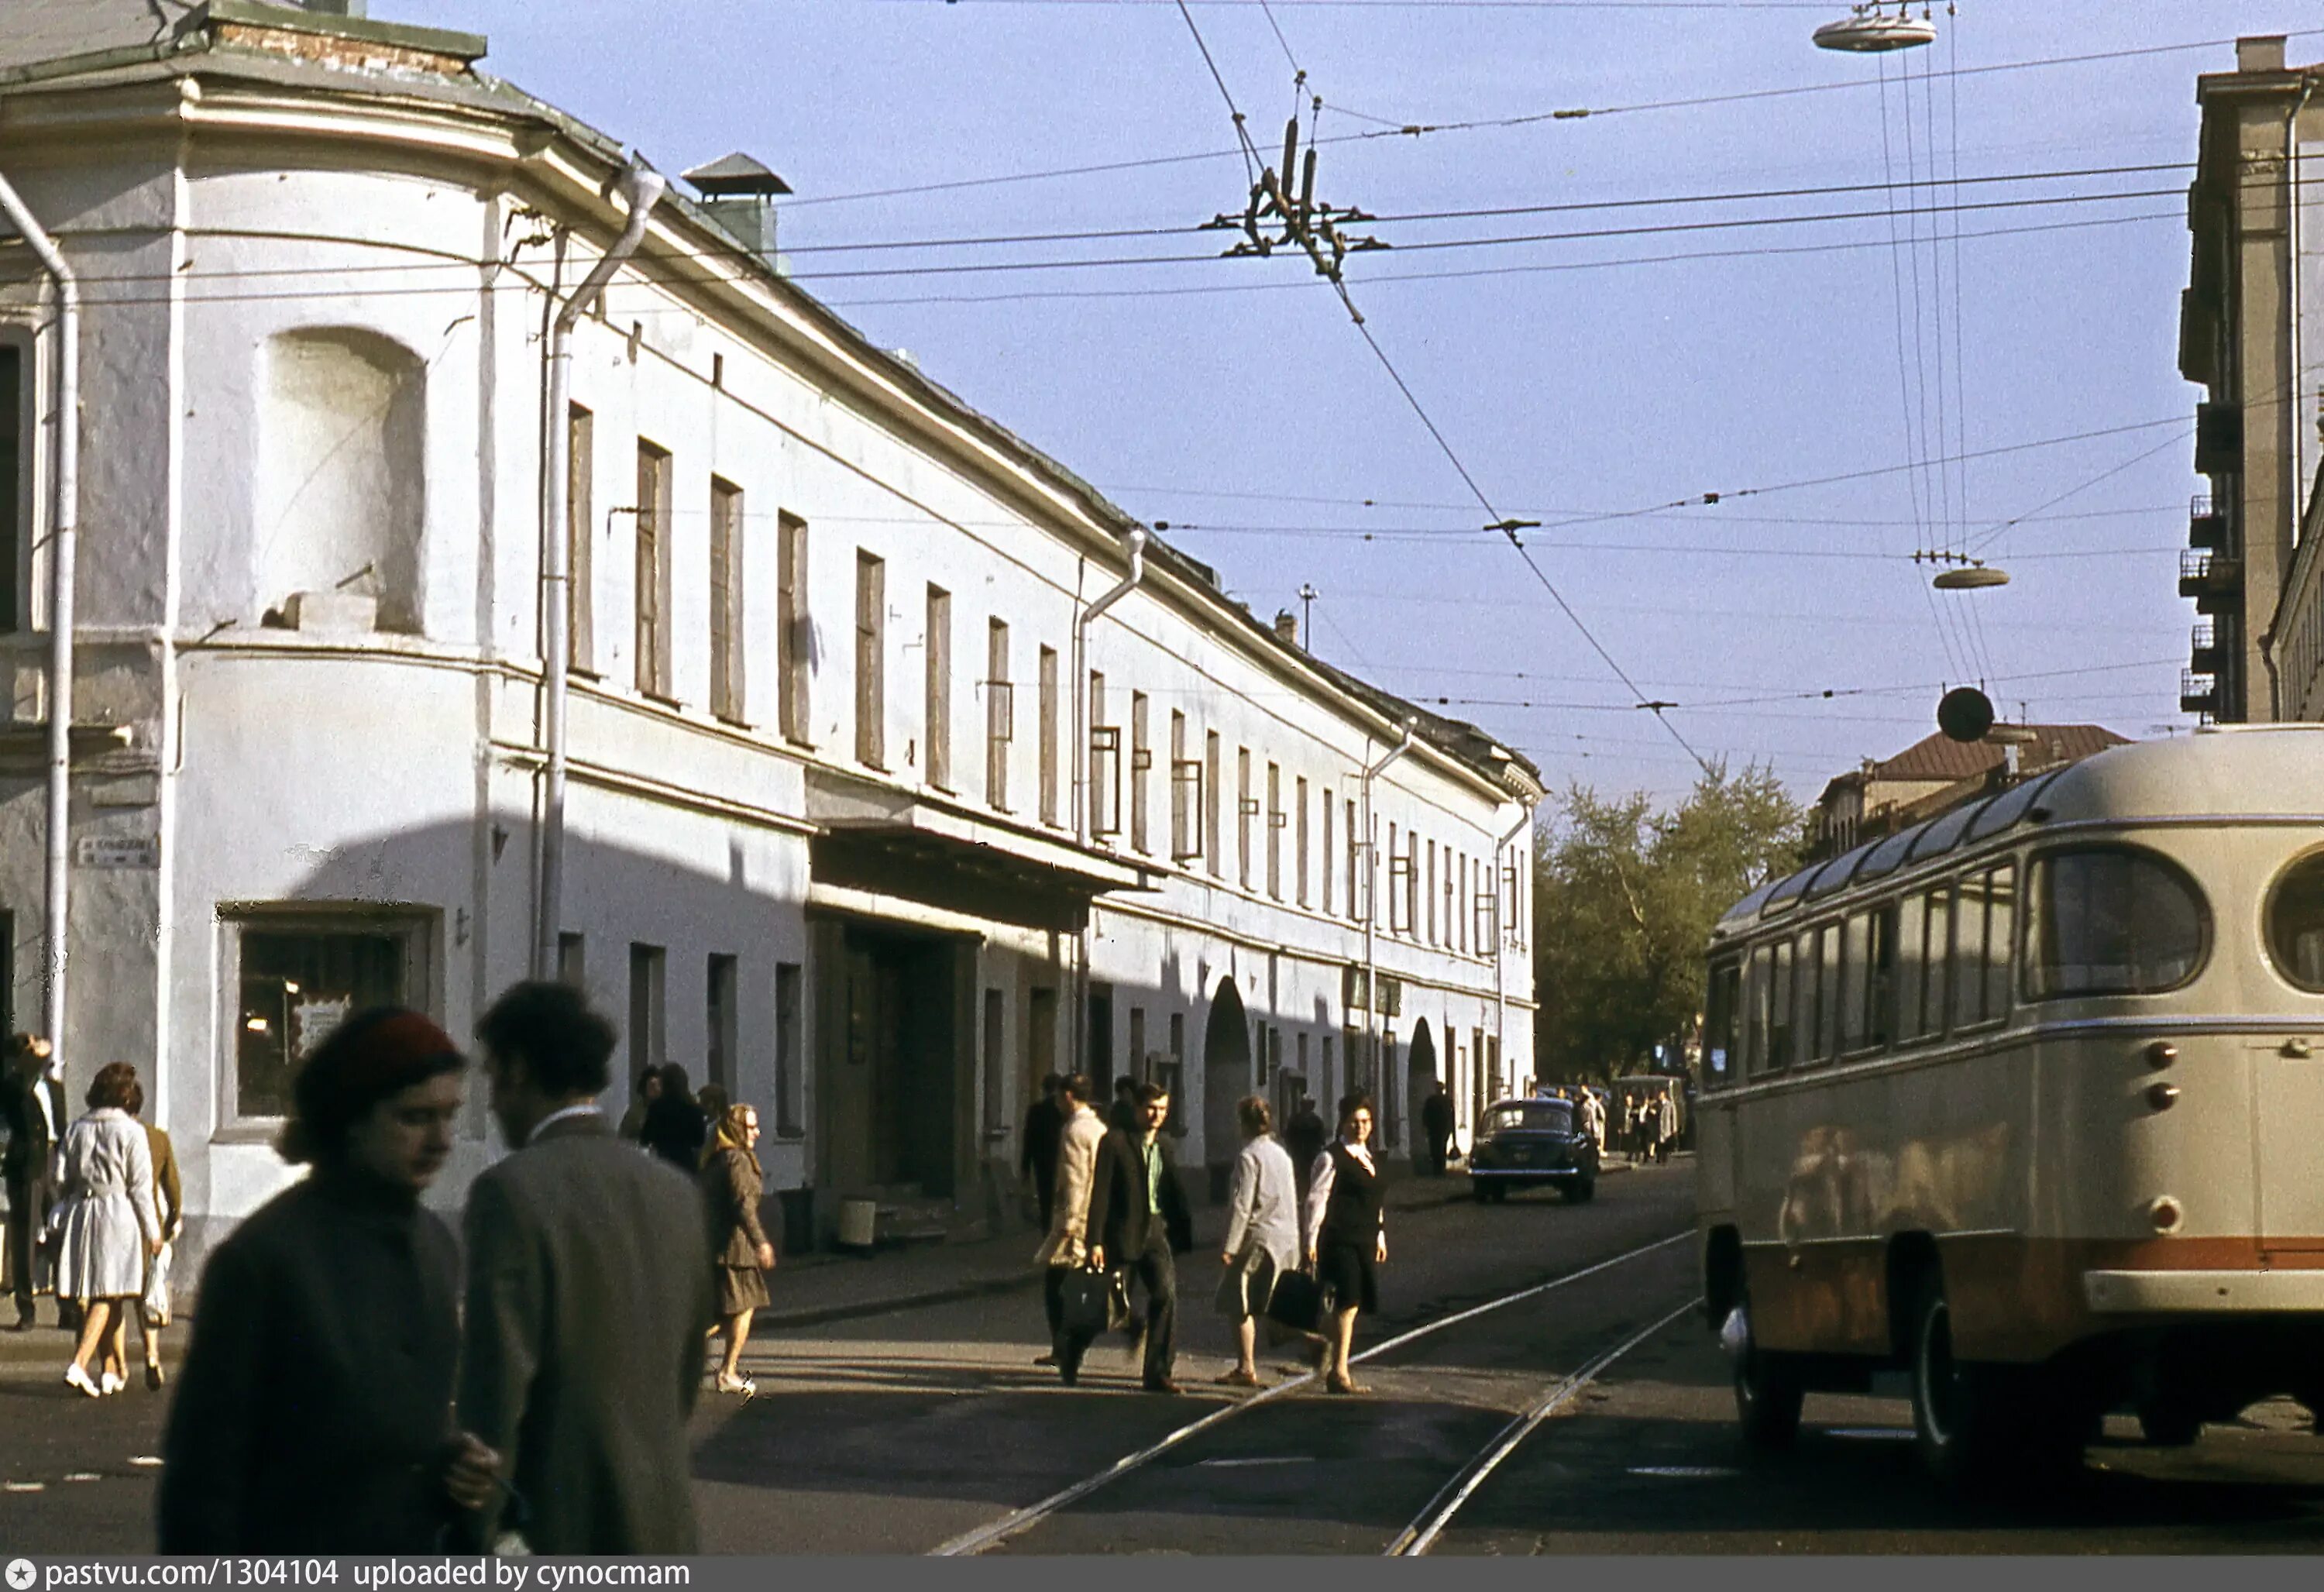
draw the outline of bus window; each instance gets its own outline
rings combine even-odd
[[[1845,970],[1842,925],[1831,923],[1820,931],[1822,966],[1821,978],[1821,1008],[1817,1028],[1821,1038],[1816,1054],[1820,1058],[1834,1056],[1842,1052],[1839,1040],[1839,1012]]]
[[[1752,951],[1748,966],[1748,982],[1743,1007],[1747,1015],[1743,1041],[1744,1054],[1739,1070],[1747,1076],[1757,1077],[1766,1070],[1768,1041],[1768,1017],[1766,998],[1769,978],[1769,949],[1763,945]]]
[[[1809,931],[1798,935],[1795,944],[1798,1024],[1798,1046],[1795,1060],[1805,1064],[1826,1054],[1820,943],[1821,931]]]
[[[1769,948],[1772,954],[1768,988],[1768,1045],[1763,1058],[1763,1071],[1779,1072],[1793,1062],[1795,1025],[1794,992],[1792,977],[1792,947],[1788,942],[1779,942]]]
[[[1704,1033],[1704,1063],[1708,1078],[1715,1084],[1731,1081],[1730,1060],[1735,1060],[1739,1017],[1740,971],[1738,963],[1730,962],[1713,968],[1711,976]]]
[[[2271,956],[2282,977],[2301,989],[2324,993],[2324,851],[2310,854],[2287,870],[2271,896],[2266,915],[2267,945]]]
[[[1900,910],[1894,903],[1877,908],[1870,920],[1870,946],[1866,962],[1868,968],[1866,1044],[1868,1048],[1886,1048],[1895,1035],[1899,981],[1896,971]]]
[[[1909,1042],[1923,1033],[1919,1017],[1923,1006],[1926,962],[1923,951],[1927,904],[1923,897],[1913,896],[1903,901],[1899,923],[1898,963],[1898,1018],[1895,1034],[1900,1042]]]
[[[1838,1052],[1844,1056],[1866,1049],[1872,1023],[1869,996],[1869,953],[1872,931],[1877,916],[1870,914],[1857,914],[1849,918],[1844,927],[1841,975],[1839,980]]]
[[[1987,1020],[1997,1021],[2007,1017],[2010,1004],[2010,970],[2013,964],[2016,889],[2015,865],[2011,861],[1989,870],[1986,877],[1988,910],[1984,980],[1987,991],[1982,1013]]]
[[[2205,906],[2193,883],[2180,870],[2155,855],[2120,848],[2054,851],[2035,859],[2029,897],[2026,984],[2029,998],[2162,992],[2189,982],[2202,962],[2206,937]]]
[[[1927,897],[1927,921],[1923,941],[1925,955],[1925,976],[1924,997],[1916,1037],[1935,1037],[1944,1032],[1948,974],[1950,958],[1951,893],[1950,887],[1932,888]]]
[[[1980,1024],[1986,1018],[1984,968],[1988,932],[1988,875],[1981,872],[1966,876],[1956,888],[1955,925],[1951,974],[1952,1006],[1951,1025],[1956,1030]]]

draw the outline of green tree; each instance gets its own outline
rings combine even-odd
[[[1695,1028],[1705,996],[1704,947],[1721,912],[1766,879],[1796,866],[1803,851],[1805,812],[1768,769],[1755,764],[1732,776],[1720,764],[1704,775],[1677,808],[1659,813],[1643,792],[1609,800],[1577,784],[1554,802],[1537,833],[1534,955],[1536,979],[1536,1075],[1545,1079],[1613,1078],[1646,1067],[1657,1044],[1680,1044]]]

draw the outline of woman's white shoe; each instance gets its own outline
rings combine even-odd
[[[102,1396],[102,1390],[97,1382],[91,1379],[84,1367],[77,1362],[69,1367],[65,1374],[64,1380],[67,1385],[78,1388],[92,1398]]]
[[[99,1382],[99,1388],[102,1394],[108,1395],[118,1394],[124,1391],[127,1385],[125,1377],[116,1373],[107,1370],[102,1374]]]

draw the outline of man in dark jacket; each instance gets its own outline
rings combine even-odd
[[[0,1072],[0,1121],[10,1136],[0,1169],[9,1201],[5,1240],[6,1263],[16,1307],[15,1331],[33,1326],[37,1240],[45,1224],[51,1198],[51,1164],[56,1140],[70,1121],[61,1082],[46,1072],[51,1048],[47,1039],[21,1032],[9,1040],[4,1072]],[[60,1304],[60,1325],[67,1313]]]
[[[1424,1132],[1425,1174],[1441,1178],[1446,1172],[1449,1146],[1454,1132],[1454,1113],[1442,1078],[1432,1080],[1431,1091],[1423,1103],[1421,1115]]]
[[[1047,1233],[1051,1222],[1056,1187],[1060,1140],[1065,1117],[1056,1099],[1061,1079],[1052,1072],[1042,1079],[1040,1097],[1029,1108],[1024,1119],[1020,1152],[1020,1175],[1028,1176],[1033,1182],[1038,1208],[1040,1229]]]
[[[1137,1136],[1110,1130],[1099,1147],[1088,1220],[1092,1265],[1125,1270],[1143,1284],[1147,1295],[1141,1376],[1147,1391],[1174,1394],[1181,1391],[1174,1380],[1176,1294],[1175,1256],[1192,1250],[1191,1218],[1175,1167],[1158,1136],[1167,1119],[1170,1096],[1158,1085],[1149,1082],[1136,1089],[1140,1117]]]
[[[1306,1199],[1315,1162],[1323,1153],[1329,1134],[1312,1100],[1304,1096],[1279,1135],[1292,1158],[1298,1192],[1303,1201]]]
[[[687,1425],[704,1378],[704,1340],[712,1322],[712,1275],[704,1248],[704,1203],[694,1180],[621,1142],[595,1102],[607,1085],[615,1031],[566,984],[526,981],[506,991],[480,1021],[493,1113],[512,1152],[475,1182],[466,1215],[467,1300],[458,1407],[461,1425],[505,1458],[512,1506],[498,1499],[466,1520],[461,1551],[479,1552],[511,1525],[538,1554],[689,1554],[697,1551]]]
[[[1116,1079],[1113,1088],[1114,1099],[1107,1112],[1107,1123],[1110,1129],[1122,1133],[1134,1140],[1141,1130],[1141,1110],[1139,1101],[1139,1084],[1132,1077]]]

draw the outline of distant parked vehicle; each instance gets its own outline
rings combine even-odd
[[[1598,1147],[1575,1122],[1572,1102],[1553,1099],[1508,1100],[1490,1108],[1477,1130],[1470,1163],[1470,1175],[1475,1198],[1480,1202],[1504,1201],[1512,1190],[1554,1185],[1571,1203],[1592,1199],[1600,1165]]]

